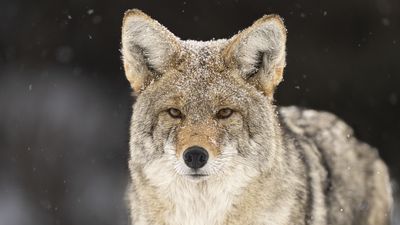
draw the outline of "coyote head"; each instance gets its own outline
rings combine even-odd
[[[137,97],[133,112],[131,128],[131,169],[136,169],[154,172],[152,176],[169,176],[198,181],[232,175],[237,168],[248,168],[265,169],[276,161],[275,154],[281,144],[281,136],[274,107],[272,103],[274,89],[282,79],[283,70],[285,66],[285,53],[286,31],[281,18],[275,15],[267,15],[256,21],[253,25],[228,39],[202,42],[189,40],[181,40],[156,21],[139,10],[128,10],[124,17],[122,31],[122,56],[126,75]]]

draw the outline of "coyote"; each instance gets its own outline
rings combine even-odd
[[[205,41],[181,40],[156,21],[136,8],[125,13],[122,28],[122,55],[125,73],[137,98],[133,108],[130,135],[130,157],[129,164],[131,180],[127,193],[132,223],[136,225],[378,225],[389,224],[392,200],[388,169],[378,155],[377,150],[356,139],[351,128],[331,113],[293,107],[276,107],[273,100],[274,90],[282,79],[285,62],[286,29],[281,18],[276,15],[267,15],[258,20],[251,26],[228,39]]]

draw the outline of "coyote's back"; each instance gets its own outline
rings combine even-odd
[[[202,42],[181,40],[157,22],[138,10],[131,10],[125,13],[122,30],[122,50],[125,72],[137,97],[131,123],[130,158],[131,183],[128,193],[132,222],[136,225],[345,225],[385,225],[389,223],[391,204],[391,193],[387,168],[380,159],[376,150],[354,138],[351,128],[331,114],[293,107],[277,108],[273,105],[273,93],[282,78],[285,61],[286,30],[280,17],[275,15],[264,16],[251,26],[229,39]]]

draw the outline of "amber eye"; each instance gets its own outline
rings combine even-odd
[[[182,118],[182,115],[181,111],[175,108],[169,108],[168,111],[169,115],[174,118]]]
[[[219,110],[216,116],[217,116],[217,118],[221,119],[225,119],[231,116],[233,112],[233,110],[228,108],[224,108],[220,110]]]

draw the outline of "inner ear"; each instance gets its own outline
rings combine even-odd
[[[248,71],[243,74],[244,78],[248,79],[255,76],[259,71],[259,70],[263,68],[261,68],[263,64],[263,60],[265,53],[264,53],[260,51],[256,53],[256,55],[254,65],[251,70]]]
[[[141,57],[141,59],[137,59],[142,62],[151,74],[156,75],[154,76],[158,76],[163,72],[157,70],[157,66],[152,64],[151,63],[149,54],[150,54],[148,50],[142,46],[141,46],[137,44],[130,46],[130,52],[134,53],[135,54],[139,57]]]

